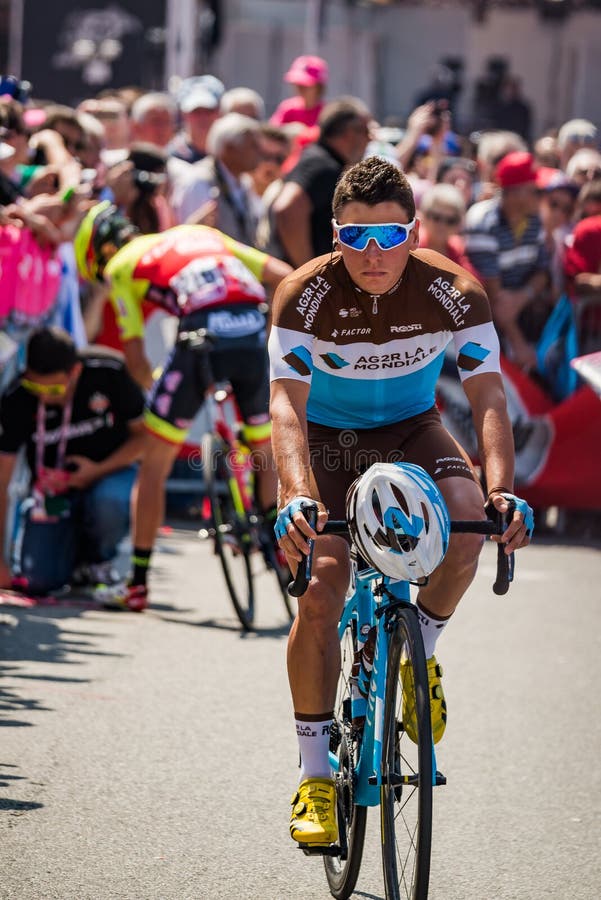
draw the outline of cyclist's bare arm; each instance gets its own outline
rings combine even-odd
[[[263,269],[262,278],[263,282],[270,287],[275,288],[286,275],[293,271],[293,268],[287,263],[275,257],[269,256]]]
[[[295,267],[299,267],[309,260],[314,256],[311,237],[310,222],[312,207],[309,197],[301,187],[293,182],[286,182],[273,207],[278,236],[287,256]]]
[[[272,421],[272,444],[280,485],[279,500],[280,509],[296,497],[316,498],[316,488],[311,476],[309,448],[307,434],[306,407],[310,386],[302,382],[290,379],[283,379],[272,382],[270,410]],[[282,548],[295,559],[300,560],[301,556],[299,550],[306,554],[309,549],[302,532],[298,531],[292,534],[290,542]],[[321,530],[327,519],[327,514],[320,503],[317,530]]]
[[[506,507],[506,503],[497,491],[513,493],[514,467],[514,450],[512,430],[506,407],[506,400],[501,376],[496,373],[484,373],[464,380],[463,386],[470,405],[478,441],[480,459],[486,478],[487,488],[492,494],[491,499],[495,507],[502,512]],[[516,513],[503,537],[508,553],[528,544],[530,540],[520,514]]]
[[[123,341],[124,352],[127,368],[132,377],[143,389],[147,390],[153,385],[153,371],[150,363],[145,353],[144,342],[141,337],[136,337]]]

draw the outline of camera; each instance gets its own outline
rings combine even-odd
[[[156,172],[152,172],[142,169],[133,169],[133,177],[134,183],[141,193],[149,196],[155,193],[166,181],[167,177],[165,173]]]
[[[11,75],[0,75],[0,97],[7,96],[24,105],[28,102],[33,87],[29,81],[21,80]]]
[[[443,116],[444,113],[448,112],[449,106],[448,101],[445,99],[435,100],[434,109],[431,115],[431,123],[427,128],[426,133],[432,136],[437,135],[441,128]]]

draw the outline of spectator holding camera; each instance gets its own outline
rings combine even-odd
[[[408,118],[406,131],[396,150],[397,162],[408,177],[418,206],[423,195],[436,180],[438,170],[443,160],[450,155],[459,155],[460,149],[456,137],[451,130],[451,113],[446,99],[432,99],[415,108]]]
[[[101,199],[108,199],[117,206],[138,229],[141,233],[148,234],[164,230],[173,224],[173,216],[166,198],[166,193],[168,182],[166,152],[156,145],[147,143],[133,143],[126,159],[111,167],[107,175],[107,188],[102,194]]]
[[[127,373],[122,358],[96,347],[79,354],[70,336],[59,328],[43,328],[33,333],[27,345],[26,368],[3,395],[0,407],[0,547],[4,544],[7,492],[20,447],[25,447],[31,478],[31,493],[21,505],[13,571],[0,560],[0,587],[10,587],[16,574],[29,593],[43,595],[72,582],[77,573],[93,584],[111,581],[111,566],[118,544],[128,531],[130,495],[136,472],[134,464],[141,454],[143,435],[142,415],[144,400],[142,392]]]

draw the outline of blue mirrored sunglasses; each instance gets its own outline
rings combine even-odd
[[[416,222],[415,218],[407,224],[397,223],[373,224],[347,224],[341,225],[332,219],[332,223],[338,240],[347,247],[360,251],[364,251],[372,238],[383,252],[402,245],[407,239]]]

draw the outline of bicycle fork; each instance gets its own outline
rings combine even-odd
[[[346,603],[339,627],[341,636],[354,618],[357,624],[358,649],[362,651],[371,631],[377,623],[373,656],[373,665],[370,673],[357,671],[353,675],[353,687],[355,695],[349,713],[353,720],[364,718],[359,758],[355,770],[355,804],[365,806],[377,806],[380,802],[380,789],[383,783],[382,772],[384,709],[390,635],[395,626],[395,610],[401,606],[415,608],[410,602],[409,586],[404,583],[389,583],[387,578],[384,583],[389,592],[394,598],[388,603],[379,605],[374,611],[371,579],[363,579],[358,574],[354,603]],[[432,785],[446,784],[446,778],[438,771],[434,745],[432,741]],[[355,677],[369,684],[366,698],[360,690],[357,697]],[[338,758],[331,752],[330,760],[333,770],[338,771]]]

